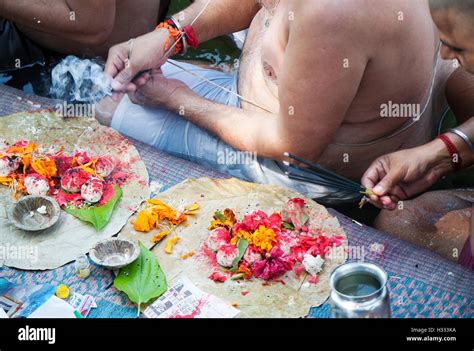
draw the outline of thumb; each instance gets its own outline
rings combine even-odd
[[[124,90],[126,86],[130,83],[134,76],[130,63],[127,61],[124,68],[118,73],[112,82],[112,89],[116,91],[120,91]]]
[[[391,192],[391,191],[402,179],[402,175],[400,170],[393,170],[388,173],[385,176],[373,189],[374,193],[379,196],[381,196],[386,195],[386,194]]]

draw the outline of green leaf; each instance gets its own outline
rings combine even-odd
[[[233,280],[233,281],[242,279],[244,277],[244,273],[240,273],[238,274],[231,275],[233,276],[229,279]]]
[[[290,223],[286,222],[283,222],[282,225],[283,228],[290,230],[294,230],[294,225]]]
[[[95,205],[93,206],[84,206],[81,208],[77,208],[73,206],[67,206],[65,209],[66,212],[76,217],[81,220],[92,224],[98,232],[106,226],[110,220],[115,206],[121,197],[122,195],[122,191],[119,186],[114,185],[114,194],[104,205],[100,206]]]
[[[140,312],[141,304],[146,303],[152,299],[161,296],[167,289],[166,277],[159,264],[155,256],[139,240],[140,254],[137,260],[127,266],[122,268],[114,281],[114,286],[120,291],[126,293],[130,300],[138,305],[138,316]]]
[[[219,221],[224,222],[226,221],[226,217],[219,211],[216,211],[214,214]]]
[[[232,266],[231,271],[235,271],[238,269],[238,265],[244,254],[248,246],[248,241],[245,239],[241,237],[237,243],[237,255],[232,264]]]

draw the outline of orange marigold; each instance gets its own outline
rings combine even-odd
[[[156,214],[150,209],[144,209],[138,213],[136,220],[132,224],[134,225],[134,229],[137,231],[142,232],[148,232],[152,230],[155,226],[157,224],[158,218],[157,214]]]
[[[258,248],[268,252],[272,250],[273,244],[277,242],[276,237],[276,236],[273,230],[262,225],[260,225],[258,229],[252,234],[252,245]]]
[[[34,171],[39,174],[49,179],[57,175],[57,169],[55,161],[47,157],[46,157],[42,159],[39,159],[31,163],[31,166]]]

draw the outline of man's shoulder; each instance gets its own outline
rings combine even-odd
[[[293,20],[303,22],[306,26],[311,24],[325,27],[329,30],[336,29],[340,32],[347,31],[354,31],[369,32],[373,35],[379,34],[384,35],[397,29],[399,18],[412,5],[407,5],[406,1],[400,0],[380,1],[382,0],[319,0],[315,1],[295,0],[288,0],[289,11],[294,11],[295,15]]]

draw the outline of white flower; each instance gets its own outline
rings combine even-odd
[[[322,259],[319,255],[315,257],[309,254],[305,254],[304,257],[303,262],[302,262],[306,271],[312,276],[317,274],[322,270],[322,266],[324,263],[324,259]]]

